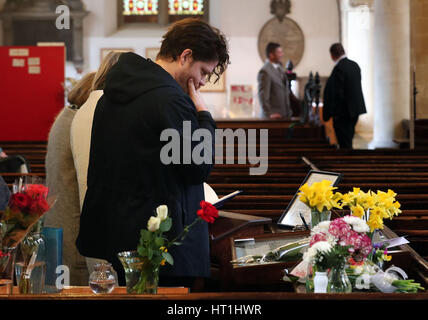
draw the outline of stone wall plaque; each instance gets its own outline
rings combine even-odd
[[[263,62],[267,59],[265,49],[269,42],[276,42],[280,44],[284,51],[282,62],[285,67],[287,61],[291,60],[296,67],[301,60],[304,52],[304,36],[302,31],[296,22],[289,18],[285,17],[281,23],[277,18],[273,18],[265,23],[259,34],[258,41],[258,48],[259,54]]]

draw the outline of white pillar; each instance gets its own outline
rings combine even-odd
[[[357,62],[361,69],[361,82],[367,113],[360,116],[356,128],[356,133],[367,140],[371,140],[373,136],[373,106],[374,102],[373,97],[373,45],[374,23],[373,3],[368,0],[354,0],[344,13],[347,21],[347,29],[343,38],[346,39],[346,52],[349,59]]]
[[[372,148],[386,148],[396,146],[392,139],[399,138],[403,138],[402,119],[410,119],[410,21],[410,5],[409,0],[374,0],[375,27],[374,44],[374,118],[373,139],[369,146]]]

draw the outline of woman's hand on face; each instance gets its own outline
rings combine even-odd
[[[188,81],[188,90],[190,98],[191,98],[195,105],[197,111],[208,111],[208,110],[205,105],[205,103],[200,93],[199,89],[196,89],[194,82],[194,81],[191,77]]]

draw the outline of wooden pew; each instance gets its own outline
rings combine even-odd
[[[375,150],[342,150],[326,148],[321,144],[314,146],[309,139],[301,139],[296,137],[292,140],[286,139],[275,139],[273,143],[269,139],[269,155],[268,159],[269,166],[266,175],[258,176],[249,176],[249,169],[252,165],[248,163],[231,165],[217,164],[213,170],[208,182],[219,195],[223,195],[240,188],[245,192],[226,204],[225,210],[236,211],[246,214],[270,217],[275,221],[283,212],[309,170],[308,166],[300,158],[307,157],[321,170],[340,172],[344,175],[339,187],[340,192],[351,191],[353,186],[360,187],[364,190],[383,190],[392,189],[398,193],[397,199],[402,204],[403,214],[386,223],[399,233],[408,235],[412,240],[413,245],[426,244],[428,225],[427,221],[428,213],[428,192],[427,188],[428,166],[428,153],[423,150],[397,150],[393,149]],[[250,128],[255,128],[254,122],[233,124],[233,128],[243,127]],[[232,149],[225,147],[223,154]],[[424,255],[428,257],[428,252],[425,248]],[[251,147],[259,148],[261,146],[257,144]],[[267,127],[261,123],[259,128]],[[236,156],[237,147],[233,147]],[[237,163],[237,155],[234,162]]]
[[[370,150],[339,150],[332,147],[325,138],[322,128],[315,128],[299,125],[296,118],[290,121],[234,120],[225,120],[217,121],[217,128],[237,130],[242,127],[246,132],[250,129],[269,129],[269,143],[268,172],[261,176],[249,176],[250,163],[237,164],[237,146],[230,147],[224,146],[224,157],[229,149],[235,152],[235,164],[216,164],[207,182],[208,182],[220,196],[241,188],[245,192],[225,205],[224,210],[235,211],[246,214],[278,219],[300,185],[310,168],[301,158],[305,157],[320,170],[340,172],[344,175],[339,187],[339,192],[346,192],[357,186],[363,189],[382,190],[392,189],[398,193],[397,199],[402,203],[403,214],[388,222],[392,229],[411,235],[422,242],[428,238],[422,230],[428,230],[427,220],[428,214],[428,150],[398,150],[394,149]],[[46,154],[46,142],[0,142],[7,153],[14,154],[23,154],[29,161],[32,173],[45,175],[44,161]],[[12,175],[4,177],[10,184],[15,179]],[[256,143],[253,147],[259,150],[260,145]]]

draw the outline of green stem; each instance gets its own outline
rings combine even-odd
[[[167,246],[168,248],[173,244],[179,240],[181,241],[184,240],[184,239],[189,231],[197,222],[203,220],[199,217],[193,221],[190,225],[184,227],[183,231],[175,238],[173,240],[169,241]]]
[[[26,267],[24,267],[23,266],[21,275],[20,277],[19,286],[18,288],[20,293],[23,294],[29,294],[30,292],[30,278],[26,276]]]

